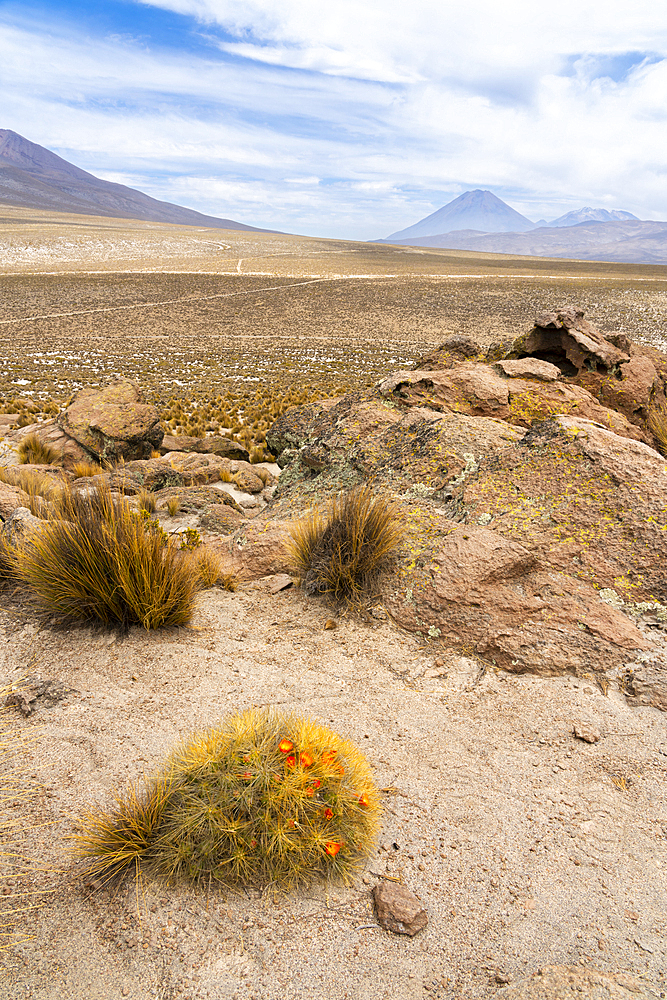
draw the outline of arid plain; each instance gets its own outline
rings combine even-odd
[[[215,588],[201,597],[192,629],[121,635],[83,628],[53,631],[15,602],[0,603],[0,678],[14,680],[29,673],[65,684],[68,696],[19,724],[38,733],[25,776],[38,784],[36,798],[17,808],[25,825],[19,847],[35,863],[21,890],[49,892],[39,908],[17,916],[18,945],[4,953],[0,997],[42,1000],[187,1000],[424,1000],[558,1000],[575,994],[620,1000],[657,998],[666,994],[667,807],[664,792],[667,746],[664,712],[630,706],[614,684],[606,692],[580,678],[505,674],[400,630],[381,610],[367,621],[341,616],[334,628],[324,628],[332,609],[294,588],[272,594],[270,581],[258,580],[229,593]],[[39,405],[65,401],[77,387],[119,373],[135,377],[158,404],[174,396],[201,398],[235,384],[320,385],[330,390],[368,384],[424,354],[449,333],[463,332],[483,343],[511,339],[529,328],[536,313],[565,303],[578,305],[597,326],[667,349],[667,267],[583,263],[426,250],[46,214],[3,208],[0,221],[0,404],[28,394]],[[380,847],[352,889],[318,887],[284,897],[257,890],[209,894],[182,887],[129,883],[112,893],[84,884],[66,850],[83,806],[110,803],[114,790],[154,768],[179,739],[225,714],[252,705],[274,704],[311,713],[361,746],[375,771],[386,808]],[[416,938],[392,935],[377,926],[369,889],[382,878],[402,881],[421,897],[430,923]],[[552,965],[582,970],[554,975],[560,984],[549,993],[537,971]],[[597,728],[601,739],[590,744],[574,737],[573,726]]]

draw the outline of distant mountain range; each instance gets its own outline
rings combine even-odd
[[[126,186],[105,181],[77,167],[43,147],[10,130],[0,128],[0,204],[69,213],[141,220],[182,225],[260,232],[275,232],[243,224],[229,219],[212,217],[170,203],[157,200]]]
[[[442,208],[413,225],[390,236],[373,242],[413,246],[520,255],[634,263],[667,264],[667,222],[643,222],[627,211],[586,208],[570,212],[550,222],[543,220],[535,224],[488,191],[467,191]]]

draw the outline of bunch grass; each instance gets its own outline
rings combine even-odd
[[[58,451],[42,441],[35,432],[25,436],[20,443],[17,451],[20,464],[38,464],[57,465],[62,463],[62,454]]]
[[[399,506],[385,496],[377,495],[371,485],[363,485],[334,500],[325,512],[314,510],[294,526],[288,546],[294,568],[300,576],[304,590],[308,595],[326,594],[339,604],[357,606],[376,594],[382,574],[400,552],[405,540],[405,528]]]
[[[31,533],[18,549],[14,575],[29,593],[36,608],[53,620],[64,623],[74,621],[98,621],[105,625],[141,625],[147,629],[188,624],[192,616],[198,579],[191,565],[151,522],[136,515],[125,501],[114,498],[106,485],[88,493],[66,491],[61,498],[57,517],[49,519],[41,530]]]
[[[352,743],[309,718],[268,709],[252,709],[224,720],[220,726],[198,733],[178,747],[156,774],[118,795],[111,810],[92,809],[82,819],[83,832],[75,837],[77,855],[85,859],[85,873],[104,882],[114,882],[135,871],[169,881],[182,881],[208,886],[214,884],[274,885],[285,890],[324,878],[349,883],[374,848],[380,825],[379,797],[366,759]]]
[[[663,456],[667,457],[667,408],[663,407],[655,406],[650,410],[647,422],[649,429],[653,435],[657,445],[657,449]]]

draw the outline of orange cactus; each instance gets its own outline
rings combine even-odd
[[[368,808],[370,804],[369,799],[366,793],[362,793],[358,799],[359,804],[364,807]]]
[[[314,797],[315,791],[313,787],[307,787],[305,790],[305,794],[310,797]]]
[[[327,807],[324,811],[324,818],[328,820],[332,818],[334,814],[332,809],[331,809]]]
[[[294,756],[291,756],[287,757],[285,762],[287,767],[293,769],[296,765],[296,759]]]
[[[325,846],[326,853],[333,857],[337,855],[341,848],[342,844],[338,842],[327,842]]]
[[[312,784],[315,789],[319,789],[320,788],[322,783],[320,779],[314,778]]]
[[[307,752],[302,752],[300,755],[300,761],[303,767],[308,768],[313,764],[313,758],[311,754]]]
[[[294,747],[292,742],[285,738],[280,741],[278,749],[283,753],[288,753],[293,750]]]

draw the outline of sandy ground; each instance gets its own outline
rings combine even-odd
[[[81,1000],[123,997],[257,1000],[494,997],[506,980],[515,982],[546,964],[560,963],[628,972],[659,990],[667,990],[665,953],[667,865],[667,738],[664,714],[649,708],[631,708],[613,685],[605,697],[593,681],[486,673],[478,665],[403,634],[379,611],[368,622],[340,620],[337,629],[324,630],[328,608],[293,589],[272,596],[264,580],[233,594],[215,590],[203,594],[192,630],[149,634],[133,629],[127,637],[83,628],[59,633],[39,626],[17,606],[0,611],[2,679],[30,674],[59,679],[74,690],[64,701],[41,709],[23,724],[40,729],[41,739],[28,764],[43,788],[27,816],[23,849],[53,872],[34,875],[25,887],[54,889],[45,905],[21,918],[18,929],[32,937],[5,955],[0,997]],[[112,894],[86,887],[68,857],[66,840],[82,807],[111,801],[113,790],[149,771],[180,738],[232,711],[268,703],[311,713],[357,743],[367,754],[384,795],[384,826],[377,854],[352,889],[319,886],[285,897],[252,891],[220,893],[129,883]],[[399,879],[418,894],[428,909],[429,925],[413,939],[393,935],[377,927],[370,892],[384,875]],[[591,745],[573,737],[574,723],[597,726],[601,740]]]

